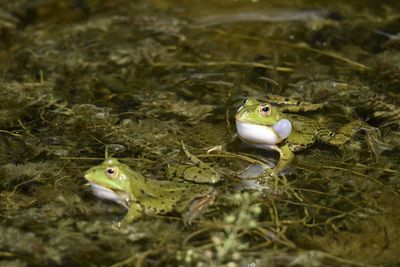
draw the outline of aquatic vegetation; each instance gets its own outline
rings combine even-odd
[[[40,109],[44,110],[54,103],[54,97],[53,93],[54,87],[54,83],[49,81],[45,82],[41,81],[32,80],[28,82],[6,82],[4,79],[1,83],[0,94],[0,126],[9,126],[18,124],[17,119],[21,120],[26,116],[30,116],[32,112]]]
[[[0,10],[0,250],[1,266],[288,266],[398,266],[400,165],[399,96],[399,2],[390,0],[377,6],[376,1],[351,2],[313,1],[226,1],[205,3],[200,1],[131,1],[127,0],[81,1],[18,0],[3,1]],[[127,165],[156,184],[171,183],[177,188],[185,188],[185,183],[204,182],[197,188],[215,188],[215,201],[188,225],[177,213],[147,215],[116,230],[112,226],[124,218],[126,210],[117,203],[98,200],[91,192],[83,176],[85,172],[103,160],[106,148],[111,157]],[[333,133],[340,133],[349,122],[361,126],[345,128],[347,141],[335,147],[323,142],[299,142],[303,147],[279,177],[271,171],[278,160],[278,153],[246,147],[236,138],[235,114],[247,96],[263,102],[276,101],[283,113],[312,119],[307,129],[313,141],[320,132],[315,125],[324,125]],[[293,114],[299,103],[309,103],[314,112]],[[162,204],[149,207],[161,210]]]
[[[253,235],[259,235],[266,234],[265,239],[273,242],[275,232],[262,228],[257,225],[257,220],[263,209],[257,204],[251,203],[257,198],[257,194],[250,195],[248,192],[242,194],[238,193],[230,197],[232,202],[238,208],[230,213],[224,215],[223,221],[218,221],[214,222],[215,227],[210,223],[205,223],[203,227],[189,236],[185,241],[188,242],[193,239],[198,235],[202,235],[206,232],[210,232],[210,244],[202,244],[201,246],[191,247],[189,243],[185,251],[179,251],[177,255],[178,259],[188,265],[196,263],[201,266],[222,266],[225,264],[231,264],[244,261],[242,254],[250,249],[250,243],[245,241],[248,238]],[[252,262],[249,258],[245,257],[247,261]]]

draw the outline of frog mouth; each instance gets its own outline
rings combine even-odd
[[[88,183],[91,187],[92,192],[99,198],[109,200],[115,202],[124,207],[127,209],[129,209],[128,205],[130,200],[130,195],[127,193],[123,191],[114,191],[110,189],[100,185],[92,183]]]
[[[262,125],[250,123],[241,122],[238,120],[236,120],[236,125],[237,131],[240,137],[245,141],[253,143],[265,144],[269,145],[273,145],[277,144],[281,142],[289,136],[292,130],[292,126],[289,120],[285,119],[280,119],[276,124],[272,126]]]

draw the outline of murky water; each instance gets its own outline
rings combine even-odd
[[[399,85],[399,3],[395,1],[360,1],[356,3],[321,1],[83,1],[0,1],[0,189],[0,266],[333,266],[395,266],[399,264],[399,151],[400,136]],[[221,176],[222,181],[214,186],[217,193],[215,202],[190,225],[185,225],[179,213],[145,214],[136,222],[115,228],[127,211],[116,204],[98,199],[90,191],[83,177],[85,171],[103,160],[106,148],[109,155],[118,158],[149,179],[169,180],[168,171],[171,165],[190,166],[194,163],[182,151],[182,141],[190,152]],[[332,136],[340,134],[344,125],[362,125],[346,130],[347,142],[339,145],[325,144],[320,140],[295,153],[295,160],[278,176],[269,175],[278,160],[278,153],[246,147],[235,134],[235,113],[248,96],[271,102],[277,95],[294,101],[295,105],[314,102],[319,109],[299,114],[329,129]],[[315,130],[309,124],[296,122],[307,130]]]

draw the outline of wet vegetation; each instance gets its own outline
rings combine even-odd
[[[399,173],[400,125],[400,70],[399,1],[355,1],[351,3],[324,1],[203,1],[56,0],[0,0],[0,196],[0,266],[365,266],[396,266],[400,264],[400,177]],[[165,179],[169,163],[188,163],[181,151],[181,140],[195,155],[221,175],[222,180],[216,187],[218,194],[214,204],[190,225],[185,225],[178,214],[150,216],[116,230],[110,226],[123,218],[125,210],[110,202],[100,200],[91,194],[82,175],[86,170],[102,161],[105,150],[148,178]],[[248,166],[273,166],[277,159],[277,154],[242,147],[235,135],[234,116],[243,99],[250,96],[265,100],[270,95],[279,95],[302,101],[323,104],[323,108],[307,115],[328,123],[333,130],[348,122],[362,120],[366,126],[356,132],[350,141],[338,148],[317,144],[297,154],[289,169],[279,176],[270,176],[268,172],[256,178],[247,175]]]

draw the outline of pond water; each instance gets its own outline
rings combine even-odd
[[[400,32],[400,3],[396,1],[274,1],[240,0],[220,1],[36,0],[0,1],[0,239],[0,266],[326,266],[400,266],[400,191],[399,159],[400,129]],[[293,125],[293,134],[276,146],[284,153],[246,146],[236,134],[235,115],[249,96],[278,108]],[[127,173],[130,186],[113,192],[100,191],[123,205],[96,198],[83,176],[86,171],[109,157],[115,157],[140,174]],[[272,172],[278,161],[289,154],[283,147],[285,141],[294,153],[294,160],[286,163],[279,174]],[[127,207],[139,206],[135,222],[123,224]],[[202,200],[200,192],[210,193],[215,199],[213,203]],[[175,177],[182,172],[188,181]],[[209,176],[219,181],[211,186]],[[164,202],[174,202],[170,209]]]

